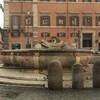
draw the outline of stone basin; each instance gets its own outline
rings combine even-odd
[[[86,50],[76,50],[70,49],[66,50],[58,49],[21,49],[17,50],[2,50],[0,53],[1,56],[0,57],[1,60],[4,64],[4,66],[10,68],[8,67],[17,68],[26,68],[41,69],[47,69],[47,67],[50,61],[55,60],[56,60],[60,61],[64,69],[65,68],[70,67],[75,63],[80,63],[84,66],[86,66],[91,60],[92,55],[92,51]]]

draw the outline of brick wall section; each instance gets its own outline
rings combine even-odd
[[[70,33],[74,31],[74,27],[76,32],[79,30],[81,30],[81,26],[82,28],[82,32],[80,33],[82,37],[82,33],[86,32],[87,33],[93,32],[92,33],[94,37],[92,40],[93,42],[93,46],[95,49],[95,40],[98,40],[100,43],[100,37],[99,39],[98,34],[100,26],[96,27],[96,23],[95,18],[96,16],[100,16],[100,10],[99,12],[100,7],[99,3],[96,3],[95,0],[91,3],[85,3],[81,1],[83,0],[78,0],[81,2],[71,3],[66,3],[68,2],[60,3],[60,2],[58,3],[53,0],[52,0],[49,2],[38,2],[38,0],[28,1],[30,2],[26,1],[21,3],[20,1],[18,2],[9,2],[5,0],[5,10],[4,14],[5,16],[4,23],[4,27],[10,27],[11,20],[10,19],[11,15],[16,14],[20,15],[22,17],[21,20],[21,25],[26,31],[28,27],[24,25],[25,21],[24,17],[27,13],[27,11],[30,11],[32,13],[33,17],[33,26],[29,27],[29,30],[31,32],[33,32],[33,37],[30,38],[30,41],[33,45],[34,43],[34,41],[41,41],[42,39],[46,40],[48,38],[44,37],[45,38],[41,37],[41,33],[44,32],[49,32],[50,34],[50,36],[57,36],[57,33],[60,32],[64,32],[66,33],[66,37],[61,37],[61,40],[68,42],[70,42],[69,43],[71,47],[72,42],[74,42],[74,38],[72,38],[70,37]],[[58,13],[62,13],[62,15],[66,16],[66,23],[68,22],[68,23],[70,22],[69,18],[71,17],[69,16],[75,15],[79,16],[79,26],[69,26],[69,28],[67,28],[67,24],[64,26],[60,27],[56,26],[56,16],[60,14]],[[22,43],[22,48],[25,48],[25,44],[27,39],[24,36],[23,38],[23,34],[21,34],[21,37],[15,38],[11,37],[11,35],[9,35],[9,43],[17,42]],[[42,26],[41,28],[40,23],[40,16],[42,16],[43,15],[49,15],[50,17],[50,26],[45,26],[47,27]],[[84,16],[92,16],[92,26],[86,27],[87,26],[82,26],[82,18]],[[82,47],[82,38],[80,38],[80,47]],[[22,14],[21,12],[22,9]],[[67,20],[68,18],[68,21]]]

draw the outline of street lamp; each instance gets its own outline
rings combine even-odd
[[[27,12],[27,18],[28,16],[27,21],[28,29],[27,36],[27,40],[26,47],[27,49],[31,48],[31,45],[29,41],[29,26],[30,20],[29,19],[30,11]]]
[[[80,40],[81,36],[80,35],[82,31],[82,28],[80,29],[76,32],[74,27],[74,36],[75,40],[74,41],[76,45],[76,48],[79,49],[80,49]]]

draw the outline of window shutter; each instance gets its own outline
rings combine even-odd
[[[41,35],[41,37],[49,37],[50,35],[50,33],[48,32],[42,32]]]
[[[100,26],[100,16],[96,16],[96,26]]]
[[[83,19],[83,26],[92,26],[92,17],[90,16],[84,16]]]
[[[13,30],[19,30],[20,28],[20,16],[16,15],[12,15],[14,16],[11,16],[11,26]]]
[[[70,16],[70,26],[79,26],[79,16]]]
[[[33,26],[33,16],[25,16],[25,25]]]
[[[66,16],[57,16],[56,19],[57,26],[66,26]]]
[[[43,26],[50,26],[50,16],[40,16],[40,25]]]

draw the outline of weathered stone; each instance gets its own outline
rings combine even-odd
[[[13,67],[15,68],[16,67],[15,65],[19,66],[21,68],[32,68],[43,69],[47,69],[48,63],[49,62],[53,60],[57,60],[60,61],[63,67],[63,68],[67,68],[72,66],[76,61],[77,60],[77,55],[76,55],[77,53],[79,57],[78,58],[79,58],[78,62],[85,65],[86,64],[88,64],[90,59],[88,56],[88,55],[90,56],[93,54],[89,51],[82,51],[72,50],[74,51],[68,50],[61,50],[57,49],[59,50],[55,49],[57,50],[51,49],[24,49],[26,50],[22,49],[24,50],[18,49],[20,50],[2,50],[0,53],[1,54],[0,57],[1,61],[5,64],[4,65],[8,64]]]
[[[72,67],[72,88],[76,89],[80,89],[84,87],[84,82],[83,73],[83,69],[81,64],[76,63],[76,65],[75,63]]]
[[[54,90],[62,89],[62,74],[63,76],[62,66],[60,62],[56,60],[54,60],[50,62],[48,66],[48,88]]]
[[[96,88],[100,88],[100,62],[98,61],[94,63],[93,70],[93,87]]]

